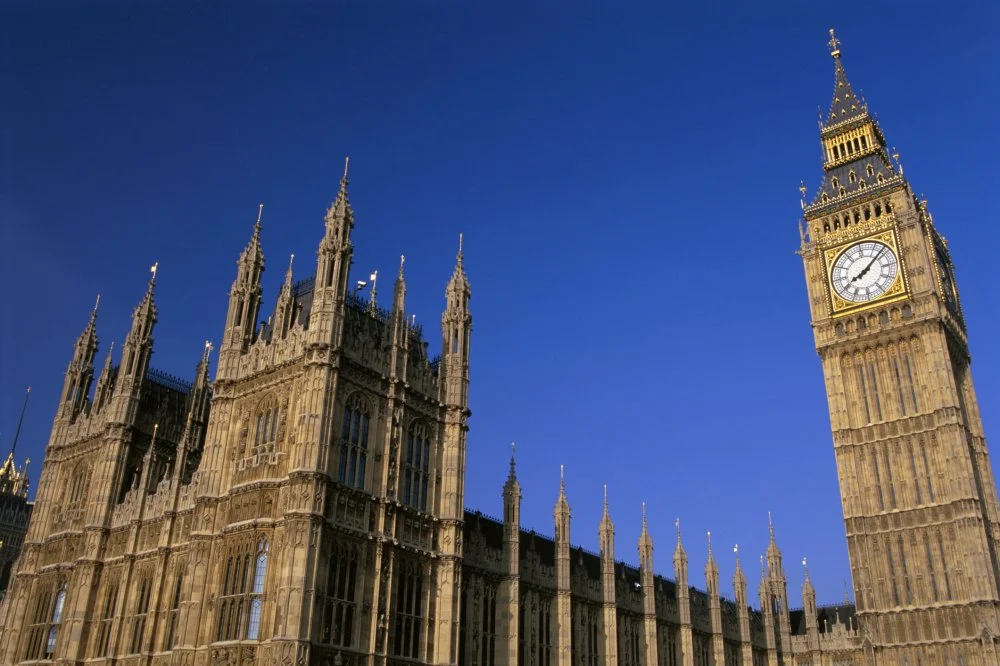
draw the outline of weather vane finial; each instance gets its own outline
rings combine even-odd
[[[829,33],[831,38],[828,44],[831,48],[831,55],[836,58],[840,56],[840,52],[839,47],[841,43],[836,37],[833,28],[829,28]]]

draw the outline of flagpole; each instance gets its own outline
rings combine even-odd
[[[22,425],[31,390],[31,386],[27,387],[18,423],[12,445],[11,456],[13,456],[15,452],[17,443]]]

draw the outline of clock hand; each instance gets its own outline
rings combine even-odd
[[[883,248],[878,252],[861,272],[850,281],[855,282],[868,273],[870,269],[876,261],[887,248],[887,246],[883,246]]]

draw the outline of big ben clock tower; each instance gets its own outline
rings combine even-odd
[[[889,156],[881,129],[847,79],[838,42],[832,31],[830,44],[835,68],[833,102],[820,130],[824,159],[822,184],[813,201],[804,205],[803,257],[815,343],[823,366],[858,615],[861,621],[867,662],[881,665],[1000,664],[1000,570],[998,552],[1000,510],[971,375],[967,333],[949,249],[926,207],[914,194],[895,155]]]

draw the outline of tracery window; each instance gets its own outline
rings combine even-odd
[[[496,609],[497,603],[495,587],[487,585],[484,590],[484,597],[482,607],[481,658],[479,662],[482,666],[495,666],[495,652],[497,631],[496,622]]]
[[[413,659],[418,659],[420,655],[423,603],[423,583],[420,565],[411,561],[403,561],[397,570],[396,581],[396,597],[394,612],[392,651],[394,656]]]
[[[149,611],[149,605],[152,587],[152,576],[145,576],[139,580],[137,587],[138,593],[136,604],[132,620],[131,636],[128,654],[139,654],[142,649],[143,638]]]
[[[545,597],[541,597],[538,601],[537,626],[538,641],[537,642],[537,655],[534,663],[540,666],[551,666],[552,643],[551,628],[551,608],[552,602],[551,598]]]
[[[345,407],[343,417],[340,460],[338,471],[338,479],[341,483],[357,488],[364,488],[367,461],[370,418],[370,410],[367,404],[359,395],[355,394],[348,401]]]
[[[169,650],[175,646],[177,636],[176,632],[179,612],[183,575],[180,573],[177,574],[169,611],[168,628],[164,649]]]
[[[49,659],[53,657],[66,594],[66,585],[63,580],[56,588],[48,587],[39,591],[35,604],[35,609],[31,616],[31,623],[28,628],[25,656],[25,660],[44,659]]]
[[[275,447],[279,420],[279,407],[272,402],[268,402],[257,414],[253,439],[253,444],[250,451],[250,457],[272,453]]]
[[[104,602],[103,611],[101,616],[97,640],[94,651],[94,657],[109,656],[110,641],[117,602],[119,587],[117,583],[109,585],[107,595]]]
[[[327,589],[321,631],[321,642],[344,647],[351,647],[354,630],[354,620],[356,613],[356,593],[358,558],[357,548],[350,545],[341,545],[334,553],[331,559],[327,583]]]
[[[426,424],[420,423],[412,426],[407,438],[403,469],[403,475],[402,502],[421,511],[427,511],[427,496],[430,465],[430,442]]]
[[[258,638],[262,606],[262,601],[268,556],[268,541],[263,537],[256,543],[256,549],[239,547],[230,552],[225,565],[222,591],[219,597],[219,618],[216,635],[216,640],[222,641],[247,639],[254,640]]]

